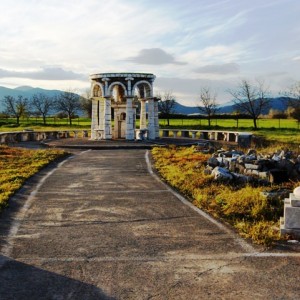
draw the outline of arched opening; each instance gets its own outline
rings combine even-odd
[[[113,98],[115,103],[125,103],[126,99],[125,96],[125,92],[123,87],[119,85],[115,85],[112,90],[112,98]]]
[[[122,83],[118,81],[116,82],[114,82],[109,86],[108,91],[108,96],[112,97],[116,103],[119,99],[120,100],[124,99],[125,96],[127,96],[127,91],[126,86]]]
[[[102,97],[103,95],[101,87],[99,84],[95,84],[93,88],[92,97]]]
[[[139,119],[140,129],[144,129],[147,128],[147,119],[146,104],[146,100],[152,97],[152,88],[151,84],[147,81],[139,81],[134,85],[133,90],[134,96],[137,97],[138,101],[138,109],[137,114],[139,115]]]
[[[136,83],[133,88],[133,94],[137,96],[139,99],[143,99],[147,98],[152,97],[152,88],[149,82],[147,81],[140,81]]]

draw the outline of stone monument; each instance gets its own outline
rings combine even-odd
[[[102,73],[90,75],[91,85],[92,114],[91,135],[91,139],[97,140],[100,139],[108,140],[113,139],[120,139],[133,140],[137,138],[141,139],[146,138],[153,140],[159,137],[158,102],[159,99],[153,97],[153,83],[155,79],[155,75],[147,73]],[[140,128],[136,130],[136,112],[138,107],[140,107]],[[146,112],[146,103],[147,101],[148,115]]]
[[[281,220],[281,231],[280,229],[281,234],[289,234],[293,236],[293,237],[300,238],[300,187],[298,187],[294,189],[293,193],[290,194],[289,198],[285,199],[284,204],[284,216]]]

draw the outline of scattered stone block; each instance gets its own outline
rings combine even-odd
[[[258,175],[260,179],[269,180],[270,174],[267,170],[266,172],[259,172]]]
[[[269,200],[285,200],[283,199],[289,197],[290,193],[290,190],[284,189],[277,189],[269,191],[264,191],[260,193]]]
[[[246,155],[248,156],[252,155],[256,156],[257,154],[256,150],[254,149],[250,149],[248,150]]]
[[[211,174],[215,176],[213,177],[217,180],[223,181],[227,182],[233,180],[234,177],[233,176],[227,169],[219,167],[215,167],[212,172]]]
[[[210,159],[209,157],[208,164],[210,166],[215,167],[219,166],[219,161],[216,159],[218,158],[212,157]]]
[[[292,207],[300,207],[300,197],[298,196],[296,196],[295,192],[292,194],[290,194],[290,202]]]
[[[256,170],[260,169],[260,165],[253,164],[245,163],[245,168],[248,169]]]

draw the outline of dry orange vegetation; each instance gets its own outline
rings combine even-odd
[[[261,194],[261,192],[272,188],[246,185],[239,186],[222,183],[217,183],[212,176],[203,173],[207,161],[210,155],[199,153],[194,147],[182,148],[173,146],[165,148],[153,148],[152,155],[155,162],[155,167],[165,181],[185,195],[198,207],[205,210],[215,217],[222,219],[236,228],[241,235],[247,238],[251,238],[254,242],[259,244],[270,245],[276,240],[280,239],[279,232],[279,219],[283,214],[283,203],[280,199],[270,200]],[[293,188],[292,183],[288,183],[291,189]]]
[[[52,161],[66,155],[66,153],[60,150],[32,150],[16,148],[12,148],[5,146],[0,146],[0,209],[6,206],[8,202],[9,197],[15,193],[22,185],[25,181],[27,179],[37,172]]]

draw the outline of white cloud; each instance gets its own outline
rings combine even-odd
[[[46,67],[44,68],[39,70],[25,71],[20,71],[1,69],[0,67],[0,78],[25,78],[39,80],[76,80],[80,79],[82,80],[88,77],[82,74],[78,74],[71,71],[67,71],[59,67]]]
[[[77,87],[89,86],[87,74],[102,72],[148,72],[157,75],[158,88],[163,88],[162,83],[179,94],[186,102],[193,98],[196,91],[196,85],[206,81],[215,87],[219,84],[222,91],[224,79],[233,80],[242,77],[269,76],[272,80],[276,77],[268,74],[287,72],[277,77],[277,82],[286,78],[300,79],[298,68],[300,41],[298,29],[300,2],[292,0],[255,0],[251,1],[221,0],[167,0],[163,1],[157,0],[113,0],[107,1],[83,0],[11,0],[0,2],[1,17],[0,22],[0,85],[29,85],[53,88],[71,87],[72,83]],[[161,78],[168,78],[168,81],[161,81]]]
[[[241,26],[242,24],[246,23],[246,14],[249,12],[246,10],[247,11],[242,11],[237,13],[237,14],[232,17],[225,19],[220,17],[219,20],[216,21],[216,25],[213,25],[206,29],[203,33],[206,37],[211,37],[215,35],[219,35],[223,34],[227,32],[230,32]]]
[[[128,58],[128,61],[139,64],[159,65],[170,64],[180,65],[184,65],[187,63],[183,62],[180,62],[175,60],[174,56],[166,52],[162,49],[158,48],[153,48],[149,49],[143,49],[139,51],[138,55],[134,57]]]
[[[197,101],[199,100],[199,94],[202,87],[209,87],[217,93],[217,99],[219,103],[225,103],[231,100],[231,95],[226,91],[231,88],[234,88],[236,83],[230,80],[214,80],[199,78],[197,79],[193,78],[163,77],[159,77],[154,81],[155,87],[155,91],[160,92],[168,91],[172,91],[178,102],[187,105],[192,106],[197,105]]]
[[[238,64],[234,63],[225,63],[227,64],[210,65],[206,65],[195,69],[194,72],[198,73],[211,74],[219,74],[223,75],[230,74],[235,74],[239,73],[239,68]]]

